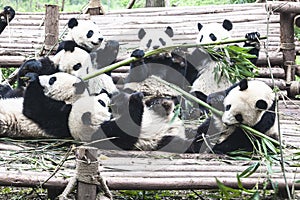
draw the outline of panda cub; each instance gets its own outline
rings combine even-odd
[[[203,124],[198,127],[198,137],[200,138],[202,134],[209,136],[215,136],[216,132],[220,137],[211,140],[211,149],[216,153],[226,153],[237,150],[253,151],[253,145],[245,132],[239,127],[235,125],[240,124],[244,124],[273,138],[277,139],[278,133],[277,117],[275,108],[276,106],[276,101],[275,94],[270,87],[261,81],[253,80],[249,81],[246,79],[243,80],[224,91],[213,94],[209,96],[208,101],[213,104],[221,100],[224,98],[223,105],[224,112],[222,118],[215,116],[206,120]],[[251,136],[250,137],[255,138],[257,137]]]
[[[27,73],[31,72],[36,73],[40,75],[50,75],[59,72],[65,72],[76,76],[82,78],[86,77],[89,73],[93,73],[96,69],[92,65],[90,54],[80,48],[77,47],[75,41],[65,41],[63,48],[55,56],[51,57],[45,57],[37,60],[35,59],[31,59],[22,64],[18,72],[18,79],[17,88],[13,89],[7,85],[0,85],[0,94],[1,98],[23,97],[24,89],[25,84],[22,77],[24,77]],[[112,94],[118,92],[118,90],[110,76],[106,74],[102,74],[88,81],[87,82],[89,89],[91,94],[98,94],[103,89]]]
[[[15,10],[11,7],[10,6],[6,6],[2,9],[4,10],[0,13],[0,34],[2,33],[10,21],[14,18],[15,14]]]
[[[114,62],[118,54],[119,50],[119,42],[112,40],[105,41],[105,45],[102,49],[101,45],[104,43],[104,38],[97,24],[89,20],[78,20],[75,18],[71,18],[68,22],[68,30],[67,34],[64,39],[64,41],[60,42],[59,46],[56,52],[57,53],[63,49],[65,45],[65,42],[70,40],[74,41],[77,47],[82,49],[90,54],[92,61],[92,63],[95,69],[99,69],[108,65]]]
[[[103,122],[103,114],[105,109],[97,109],[92,102],[87,105],[85,101],[80,100],[74,103],[70,116],[69,125],[72,136],[77,139],[84,141],[89,142],[94,146],[101,149],[143,150],[147,151],[158,150],[174,152],[199,152],[192,149],[194,140],[187,138],[182,121],[174,115],[174,103],[172,99],[168,99],[164,97],[157,97],[149,99],[143,102],[143,94],[139,92],[130,94],[122,93],[112,96],[111,104],[113,119]],[[103,102],[103,105],[107,105],[107,102]],[[73,122],[71,126],[70,122]]]
[[[52,59],[57,65],[59,71],[66,72],[74,75],[78,77],[83,78],[89,74],[93,74],[97,69],[93,65],[91,59],[90,54],[80,48],[77,47],[75,41],[64,41],[64,46],[62,50],[55,55]],[[104,90],[110,94],[117,93],[118,90],[112,79],[108,74],[102,74],[98,76],[87,81],[88,87],[91,94],[97,94]]]
[[[124,88],[135,91],[139,89],[141,84],[148,84],[144,82],[150,77],[154,75],[162,79],[180,86],[187,90],[188,90],[187,85],[189,85],[184,77],[182,76],[181,71],[183,68],[180,63],[174,62],[174,60],[171,53],[161,53],[156,55],[150,56],[141,60],[131,63],[129,74],[125,80],[125,84]],[[154,50],[163,47],[168,46],[172,46],[173,44],[172,38],[174,34],[172,27],[168,27],[164,30],[158,29],[152,29],[146,30],[142,28],[138,31],[138,38],[140,41],[140,48],[133,51],[131,55],[132,57],[141,58],[145,55],[144,50]],[[152,86],[154,82],[151,82],[149,87],[156,89],[160,87],[156,85]]]
[[[216,74],[215,68],[218,63],[215,59],[212,59],[202,48],[197,48],[187,57],[188,61],[196,68],[198,72],[192,84],[191,92],[196,92],[205,94],[204,96],[217,91],[224,90],[229,87],[233,84],[221,74],[217,74],[221,78],[218,80],[216,80]],[[216,23],[204,24],[198,23],[198,28],[199,32],[197,36],[196,43],[201,44],[221,41],[227,39],[231,38],[230,30],[231,31],[233,27],[232,21],[226,19],[221,23]],[[259,52],[259,40],[260,34],[257,32],[246,33],[245,37],[247,40],[244,45],[244,47],[253,47],[248,53],[257,56],[249,60],[254,64],[256,63]],[[205,58],[205,59],[198,60],[200,58]],[[196,63],[201,63],[200,65]]]
[[[65,73],[60,72],[52,75],[47,75],[39,76],[34,73],[25,74],[28,79],[28,86],[25,91],[24,97],[0,99],[0,131],[2,136],[19,137],[71,137],[67,122],[72,103],[83,97],[88,95],[85,85],[79,78]]]

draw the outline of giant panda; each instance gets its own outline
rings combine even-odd
[[[198,73],[193,82],[190,92],[195,92],[199,94],[205,96],[211,93],[219,91],[224,90],[232,85],[232,83],[220,73],[216,72],[216,67],[218,60],[211,57],[206,51],[201,48],[197,48],[187,57],[188,61],[197,69]],[[204,24],[198,23],[198,30],[199,30],[196,41],[197,44],[203,44],[208,43],[217,42],[231,38],[231,32],[233,25],[230,20],[225,19],[222,23],[212,23]],[[251,54],[257,57],[249,60],[254,64],[256,63],[259,52],[259,40],[260,34],[257,32],[246,33],[245,37],[247,40],[243,46],[246,47],[254,47],[248,52]],[[215,78],[217,74],[219,78]],[[201,60],[198,59],[201,58]]]
[[[90,74],[93,74],[97,70],[92,63],[90,54],[80,48],[77,47],[75,41],[65,41],[64,44],[63,49],[56,54],[52,59],[57,66],[59,71],[66,72],[74,75],[78,77],[83,78]],[[86,81],[91,94],[96,94],[100,93],[103,89],[109,93],[109,94],[113,94],[118,92],[118,90],[112,79],[109,75],[105,74],[100,75],[87,81]]]
[[[65,72],[82,78],[86,77],[89,73],[93,73],[96,70],[92,64],[90,54],[78,47],[74,41],[65,41],[62,49],[57,54],[52,57],[45,57],[38,59],[30,59],[23,63],[19,69],[18,74],[18,81],[16,89],[9,89],[9,87],[5,85],[1,85],[0,88],[4,88],[0,92],[1,97],[4,98],[20,97],[23,96],[25,83],[24,84],[23,78],[28,72],[32,72],[36,73],[40,75],[49,75],[53,74],[57,72]],[[91,94],[98,94],[103,89],[112,94],[118,92],[118,90],[111,77],[106,74],[102,74],[92,79],[87,81],[88,86]]]
[[[119,43],[114,40],[109,40],[105,41],[100,29],[94,21],[88,20],[78,20],[75,18],[71,18],[68,22],[68,30],[67,34],[64,38],[64,40],[60,42],[58,48],[56,52],[57,53],[63,49],[66,41],[72,40],[76,43],[76,47],[83,49],[91,55],[93,65],[95,69],[99,69],[108,65],[114,62],[118,54],[119,50]],[[105,43],[103,48],[102,45],[103,43]]]
[[[244,124],[257,130],[258,131],[271,137],[277,139],[278,135],[278,128],[276,110],[276,99],[275,94],[271,88],[268,85],[261,81],[244,79],[225,90],[209,95],[208,102],[215,106],[220,108],[220,105],[222,105],[224,112],[221,118],[214,115],[198,127],[198,138],[200,138],[204,135],[209,136],[207,140],[211,142],[211,149],[216,153],[228,153],[236,150],[253,151],[253,145],[249,139],[248,136],[257,140],[257,138],[248,134],[237,125],[240,124]]]
[[[164,87],[153,83],[156,81],[151,81],[148,85],[147,81],[150,76],[156,76],[171,83],[178,85],[186,90],[188,90],[186,78],[182,76],[182,72],[180,71],[184,69],[180,63],[175,62],[171,52],[166,52],[144,58],[145,52],[144,51],[157,49],[168,46],[172,46],[174,44],[172,39],[174,35],[173,29],[169,26],[164,29],[145,29],[143,28],[139,29],[137,36],[140,41],[140,48],[133,51],[131,56],[137,58],[143,58],[143,59],[131,63],[129,73],[125,80],[124,88],[129,90],[130,89],[134,91],[144,86],[159,92],[159,88]]]
[[[10,6],[6,6],[2,9],[4,10],[0,13],[0,34],[2,33],[10,21],[14,18],[15,14],[15,10],[11,7]]]
[[[52,75],[45,75],[39,76],[35,73],[27,73],[26,76],[28,79],[28,85],[24,93],[24,97],[0,99],[0,132],[2,136],[19,137],[71,137],[68,126],[68,117],[73,103],[79,99],[89,95],[82,80],[70,74],[60,72]]]
[[[88,104],[82,99],[74,103],[70,116],[69,122],[70,131],[73,137],[79,140],[87,142],[91,145],[101,149],[136,150],[141,150],[148,151],[159,150],[173,152],[198,152],[200,148],[199,144],[195,143],[192,137],[190,138],[186,135],[183,123],[179,118],[175,116],[174,109],[174,100],[163,97],[156,97],[143,101],[143,94],[139,92],[129,94],[122,92],[112,97],[111,102],[111,106],[113,119],[103,122],[103,109],[96,109],[92,102]],[[103,105],[107,104],[103,101]]]

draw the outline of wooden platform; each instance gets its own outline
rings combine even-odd
[[[99,150],[99,167],[111,190],[128,189],[208,189],[218,188],[216,178],[226,185],[235,188],[239,187],[236,176],[258,160],[236,160],[230,157],[210,154],[175,154],[163,152],[141,152],[107,151]],[[197,31],[196,23],[201,22],[220,22],[226,18],[234,22],[233,37],[243,37],[246,32],[258,31],[263,35],[269,35],[268,49],[273,58],[272,65],[281,64],[282,55],[279,50],[280,45],[279,38],[279,16],[273,13],[267,22],[267,13],[265,9],[265,4],[244,4],[243,6],[239,5],[206,6],[200,7],[138,9],[125,11],[112,11],[103,16],[80,15],[81,18],[94,20],[101,28],[107,39],[114,39],[119,41],[121,45],[121,55],[129,55],[132,49],[138,47],[137,33],[140,28],[163,28],[171,25],[175,31],[174,42],[180,44],[185,42],[190,43],[194,41]],[[69,145],[67,141],[55,141],[39,143],[31,142],[30,145],[21,141],[16,145],[15,141],[7,140],[2,138],[0,145],[1,150],[0,163],[0,185],[9,186],[43,186],[47,188],[64,188],[68,181],[75,173],[75,162],[74,155],[70,157],[52,178],[42,185],[42,183],[49,178],[64,157],[66,151],[61,151],[54,148]],[[43,13],[34,14],[30,13],[17,13],[16,17],[5,31],[0,36],[0,67],[7,67],[18,66],[27,58],[35,56],[42,47],[44,30],[43,29]],[[284,152],[287,181],[289,186],[294,186],[296,190],[300,189],[298,166],[299,162],[298,155],[294,152],[299,152],[300,144],[300,114],[299,109],[300,101],[292,102],[288,101],[285,105],[282,100],[280,104],[280,126],[284,143],[288,145]],[[244,188],[251,188],[257,184],[262,187],[263,182],[269,178],[273,181],[278,183],[280,189],[284,188],[284,181],[279,162],[274,162],[273,173],[269,175],[266,165],[262,162],[261,166],[249,178],[241,178]],[[61,34],[69,18],[80,16],[76,13],[61,14],[60,30]],[[262,52],[259,59],[261,65],[265,64],[266,41],[262,41]],[[296,48],[300,47],[297,41]]]
[[[196,189],[218,189],[216,178],[227,186],[234,188],[239,188],[238,184],[237,175],[242,173],[243,171],[259,162],[260,166],[253,174],[246,178],[240,178],[244,187],[250,189],[258,184],[258,188],[262,188],[264,183],[268,183],[267,180],[277,183],[280,190],[285,190],[285,182],[283,176],[281,167],[279,163],[280,157],[276,156],[273,162],[271,175],[264,159],[258,157],[250,159],[249,158],[231,157],[222,155],[204,154],[180,154],[161,152],[114,151],[99,150],[99,170],[107,182],[108,187],[112,190],[159,190],[168,189],[173,190]],[[2,149],[4,144],[9,145],[11,150],[2,150],[0,158],[0,185],[21,187],[42,186],[46,188],[52,188],[61,189],[65,187],[71,177],[75,175],[75,159],[72,155],[55,174],[52,178],[45,182],[53,173],[55,169],[64,158],[66,151],[61,151],[57,150],[56,146],[65,146],[66,141],[47,142],[37,145],[33,141],[25,144],[24,141],[19,141],[17,145],[13,145],[11,140],[1,140],[0,146]],[[300,101],[286,102],[281,101],[279,104],[280,112],[280,119],[282,138],[287,148],[284,149],[285,171],[288,185],[296,190],[300,190],[299,175],[299,161],[298,156],[300,145],[300,137],[299,133],[300,127]],[[271,189],[270,182],[267,188]]]

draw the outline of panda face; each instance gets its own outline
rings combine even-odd
[[[111,120],[111,114],[109,111],[110,99],[106,93],[102,93],[96,96],[87,96],[79,99],[72,105],[72,109],[70,114],[68,123],[72,137],[77,140],[84,141],[91,141],[92,136],[100,126],[103,122]]]
[[[231,37],[229,31],[232,30],[232,23],[228,20],[225,19],[222,24],[220,23],[216,23],[204,24],[198,23],[198,28],[199,32],[197,36],[196,42],[197,44],[201,44],[215,42],[221,41]]]
[[[172,36],[173,38],[173,30],[171,27],[167,27],[165,30],[161,30],[155,29],[144,30],[143,28],[140,29],[138,33],[138,37],[140,40],[140,48],[144,50],[150,50],[157,49],[161,47],[173,45]]]
[[[99,47],[101,44],[103,40],[103,36],[101,33],[99,28],[94,22],[86,20],[87,21],[78,21],[77,19],[73,18],[71,19],[70,19],[68,23],[69,31],[68,39],[73,40],[80,46],[84,47],[85,48],[89,51],[93,50]]]
[[[52,98],[56,100],[64,101],[68,103],[72,103],[76,101],[78,99],[83,96],[87,96],[88,94],[85,83],[79,78],[75,76],[69,74],[67,73],[60,72],[50,75],[45,75],[39,76],[40,83],[43,88],[43,90],[45,95]]]
[[[91,59],[89,53],[88,53],[82,49],[77,47],[72,48],[74,49],[65,49],[65,48],[57,53],[52,59],[52,60],[58,67],[59,71],[64,72],[71,74],[75,76],[82,77],[89,73],[89,69],[93,68],[92,67],[92,64]]]
[[[275,95],[270,87],[263,82],[254,80],[249,82],[245,79],[239,83],[239,85],[232,89],[224,99],[224,105],[225,111],[222,117],[222,122],[228,126],[240,123],[253,127],[261,120],[263,114],[272,106],[275,99]]]

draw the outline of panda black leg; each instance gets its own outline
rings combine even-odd
[[[197,153],[199,152],[201,147],[201,143],[199,142],[197,142],[192,139],[186,139],[180,138],[176,136],[166,136],[162,138],[158,144],[157,149],[158,150],[169,152],[184,153]]]

